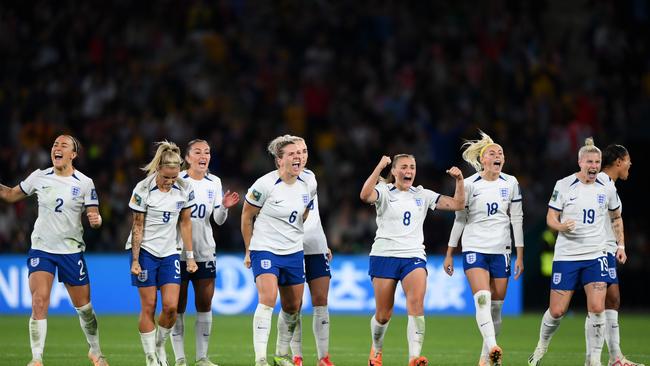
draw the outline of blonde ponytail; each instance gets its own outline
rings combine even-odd
[[[157,149],[152,161],[142,168],[143,171],[147,172],[147,176],[149,176],[156,172],[161,167],[176,167],[180,168],[183,162],[180,149],[175,143],[164,140],[160,142],[156,142]]]
[[[483,167],[480,160],[486,148],[492,145],[496,145],[496,144],[489,135],[480,130],[479,131],[481,139],[475,140],[466,140],[463,144],[461,148],[465,147],[465,150],[462,154],[462,158],[479,172],[483,170]]]

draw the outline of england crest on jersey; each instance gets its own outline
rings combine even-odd
[[[416,205],[419,207],[421,207],[423,203],[422,199],[420,198],[415,198]]]
[[[466,260],[468,264],[472,264],[475,263],[476,259],[476,253],[468,253],[466,256]]]
[[[77,197],[79,196],[81,191],[80,187],[74,186],[72,186],[71,189],[71,194],[73,198]]]
[[[141,271],[138,275],[137,279],[141,282],[146,282],[148,278],[148,270],[141,270]]]
[[[606,199],[606,195],[604,194],[597,194],[598,204],[601,208],[605,206]]]
[[[562,274],[563,273],[553,273],[553,277],[552,280],[555,285],[559,284],[561,282]]]
[[[40,258],[30,258],[30,266],[32,267],[36,267],[38,266],[40,262]]]
[[[209,201],[212,201],[214,199],[215,195],[215,191],[211,189],[210,189],[208,190],[207,191],[207,196]]]
[[[183,207],[185,202],[183,201],[177,201],[176,204],[176,208],[177,210],[181,210]]]
[[[304,194],[302,195],[303,201],[303,202],[305,205],[309,204],[309,196],[308,194]]]
[[[509,189],[507,188],[500,188],[500,195],[503,201],[507,200],[509,197]]]

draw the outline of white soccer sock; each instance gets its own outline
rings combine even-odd
[[[607,345],[609,351],[610,359],[620,358],[624,357],[620,348],[620,336],[618,318],[618,311],[616,310],[609,309],[605,311],[606,325],[604,334]]]
[[[425,320],[424,316],[416,316],[408,315],[407,333],[407,337],[409,350],[409,359],[415,358],[420,356],[425,334]]]
[[[102,354],[99,343],[99,338],[97,321],[95,312],[90,302],[82,307],[75,308],[79,316],[80,324],[83,331],[85,335],[90,348],[90,352],[98,356]]]
[[[166,328],[159,325],[158,324],[155,339],[156,353],[158,358],[160,362],[164,364],[167,360],[165,345],[167,339],[173,328]]]
[[[601,355],[604,342],[604,337],[606,321],[604,312],[596,313],[588,312],[588,318],[587,333],[589,348],[587,351],[588,356],[587,360],[597,360],[600,362]]]
[[[558,318],[553,318],[551,315],[549,310],[547,309],[543,316],[542,321],[540,328],[540,333],[537,347],[541,348],[546,350],[547,349],[552,337],[559,327],[562,317]]]
[[[319,360],[329,354],[329,341],[330,321],[328,308],[326,304],[325,306],[313,306],[313,331],[316,342],[317,354]]]
[[[490,349],[497,345],[494,326],[491,314],[491,293],[487,290],[480,290],[473,295],[474,299],[476,314],[476,321],[480,332],[486,345]]]
[[[146,356],[151,355],[156,353],[156,331],[155,329],[150,332],[146,333],[140,333],[141,342],[143,347],[144,352]]]
[[[208,346],[211,333],[212,323],[212,311],[208,312],[197,312],[195,331],[196,339],[196,360],[207,358]]]
[[[495,335],[495,339],[499,336],[501,328],[502,320],[502,309],[504,301],[502,300],[491,300],[491,314],[494,327]],[[483,342],[483,347],[481,357],[487,357],[490,351],[487,346],[486,342]]]
[[[42,360],[44,348],[45,341],[47,332],[47,319],[36,320],[30,317],[29,322],[30,343],[32,352],[32,358],[36,360]]]
[[[289,354],[290,343],[295,329],[296,324],[300,315],[300,311],[293,314],[286,313],[284,310],[281,310],[278,317],[277,329],[276,355],[281,356],[285,356]]]
[[[175,356],[175,360],[183,359],[185,358],[184,345],[184,313],[178,313],[176,321],[172,328],[171,339],[172,346]]]
[[[253,321],[253,336],[255,356],[255,361],[266,360],[267,355],[267,346],[271,328],[271,323],[273,308],[262,304],[258,304],[255,311]]]
[[[299,316],[295,326],[294,330],[290,344],[291,352],[294,357],[297,356],[302,357],[302,321],[301,316]]]
[[[381,352],[383,347],[383,342],[385,333],[390,322],[389,321],[382,325],[376,319],[374,314],[370,321],[371,329],[371,333],[373,345],[375,352]]]

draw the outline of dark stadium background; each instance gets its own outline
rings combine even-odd
[[[322,220],[334,253],[368,253],[375,229],[373,208],[364,206],[357,197],[362,184],[382,154],[415,153],[418,165],[417,183],[450,195],[454,184],[443,171],[455,163],[469,176],[473,171],[459,159],[462,138],[475,138],[480,127],[504,147],[507,159],[505,171],[518,177],[524,193],[526,245],[525,302],[527,310],[547,307],[548,279],[540,275],[540,253],[551,250],[542,239],[547,202],[555,181],[577,170],[577,149],[589,135],[602,148],[613,142],[627,146],[633,159],[630,180],[617,183],[623,202],[629,263],[621,268],[623,309],[649,310],[645,292],[650,254],[647,201],[647,154],[650,135],[650,4],[647,0],[595,1],[300,1],[67,1],[0,2],[0,182],[13,187],[35,169],[49,166],[49,150],[54,137],[63,131],[77,136],[85,147],[75,165],[96,181],[105,226],[99,231],[86,230],[89,252],[121,251],[131,225],[128,201],[134,184],[144,177],[139,168],[151,159],[154,141],[168,139],[184,147],[191,138],[206,138],[212,147],[211,171],[222,178],[225,188],[242,192],[273,165],[265,150],[266,143],[281,133],[304,135],[310,148],[310,166],[318,175]],[[0,253],[26,253],[37,207],[31,198],[15,205],[0,204]],[[424,225],[428,254],[444,253],[453,215],[434,213]],[[238,252],[243,248],[239,227],[239,209],[232,209],[227,224],[217,229],[218,252]]]

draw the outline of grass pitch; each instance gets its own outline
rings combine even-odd
[[[426,319],[427,331],[423,352],[432,365],[476,365],[482,342],[473,317],[430,317]],[[222,366],[254,365],[252,341],[252,316],[214,316],[212,337],[209,349],[210,359]],[[144,358],[137,328],[137,316],[110,316],[99,314],[101,347],[111,366],[144,365]],[[331,317],[331,338],[330,351],[332,360],[338,366],[357,366],[366,364],[370,345],[369,322],[370,316],[346,316],[336,315]],[[48,320],[48,331],[45,349],[44,364],[48,366],[90,365],[86,357],[87,347],[76,316],[51,316]],[[504,350],[504,365],[526,365],[528,357],[536,344],[542,313],[517,317],[505,317],[499,343]],[[584,317],[581,312],[565,317],[543,361],[545,365],[584,365]],[[1,316],[0,321],[0,365],[26,365],[31,358],[28,330],[28,316]],[[650,315],[631,315],[622,313],[620,317],[622,349],[631,360],[650,364]],[[386,335],[384,350],[384,366],[407,365],[406,316],[397,316],[392,319]],[[303,341],[305,365],[316,365],[315,346],[311,329],[311,317],[305,316],[303,320]],[[186,321],[186,352],[189,362],[194,362],[194,317],[189,316]],[[275,316],[268,349],[270,354],[275,349],[276,321]],[[173,352],[168,342],[168,359],[173,366]],[[603,350],[603,359],[605,366],[607,361],[607,351]]]

